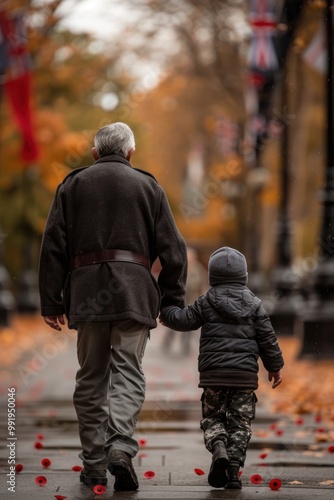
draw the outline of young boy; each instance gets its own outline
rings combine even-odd
[[[251,436],[251,422],[255,417],[255,406],[257,399],[254,392],[258,387],[258,357],[260,357],[268,373],[268,380],[273,382],[271,387],[275,388],[282,382],[281,371],[284,363],[277,339],[269,318],[258,299],[246,285],[248,277],[246,259],[239,251],[229,247],[221,247],[210,256],[208,267],[210,289],[192,304],[183,309],[176,306],[168,306],[161,311],[160,320],[165,326],[181,331],[191,331],[201,327],[199,366],[200,379],[199,386],[203,388],[202,401],[202,418],[200,426],[204,433],[205,446],[212,454],[212,462],[208,478],[209,484],[214,487],[225,487],[231,489],[241,489],[242,485],[239,476],[239,468],[244,466],[248,444]]]

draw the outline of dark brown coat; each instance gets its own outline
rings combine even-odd
[[[154,177],[147,173],[133,168],[129,162],[119,155],[111,155],[100,159],[91,166],[76,170],[69,174],[58,187],[48,218],[43,237],[40,260],[40,283],[41,311],[43,316],[67,313],[70,328],[75,328],[79,321],[111,321],[131,318],[148,325],[152,328],[156,327],[156,320],[160,306],[175,305],[183,306],[187,264],[186,245],[175,224],[165,193]],[[125,262],[113,262],[94,264],[78,268],[69,274],[69,262],[74,256],[102,249],[119,249],[131,251],[148,257],[152,264],[157,257],[161,261],[162,269],[157,282],[148,269],[138,264]]]

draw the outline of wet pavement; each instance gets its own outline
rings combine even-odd
[[[211,488],[207,482],[211,456],[204,448],[202,434],[199,428],[201,391],[198,387],[196,340],[191,355],[184,357],[178,353],[179,346],[177,338],[172,352],[162,352],[163,327],[153,332],[144,360],[144,369],[147,380],[147,397],[137,426],[136,435],[141,448],[134,462],[140,485],[138,492],[113,492],[113,477],[108,474],[108,487],[101,496],[79,482],[79,472],[72,471],[72,467],[82,465],[78,455],[80,449],[75,412],[71,401],[77,364],[75,353],[75,333],[67,332],[62,345],[58,340],[58,347],[51,349],[52,337],[46,337],[47,331],[42,325],[34,345],[23,351],[13,367],[8,367],[2,378],[1,412],[0,499],[49,499],[65,497],[70,500],[87,500],[100,498],[153,499],[242,499],[277,498],[289,500],[308,499],[334,499],[334,454],[332,450],[334,431],[332,422],[318,422],[315,415],[310,414],[298,419],[286,414],[272,414],[264,398],[260,396],[245,468],[242,473],[243,490],[235,491]],[[16,386],[16,410],[17,414],[15,442],[16,462],[23,465],[23,470],[15,476],[15,493],[8,491],[7,478],[8,468],[6,387]],[[278,491],[272,491],[268,483],[275,478],[281,479],[282,485]],[[36,485],[35,478],[41,475],[48,479],[44,486]],[[261,484],[253,484],[250,479],[256,474],[262,477]],[[43,468],[41,462],[46,457],[52,462],[49,468]],[[36,442],[42,443],[41,449],[36,449]],[[147,471],[153,477],[147,478]]]

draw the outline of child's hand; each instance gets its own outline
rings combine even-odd
[[[276,372],[268,372],[268,379],[270,383],[273,379],[272,388],[274,389],[281,384],[282,380],[281,370],[280,370]]]

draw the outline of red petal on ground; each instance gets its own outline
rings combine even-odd
[[[197,475],[204,475],[205,473],[202,469],[198,468],[195,468],[194,471]]]
[[[43,458],[45,459],[42,459],[41,463],[44,468],[46,468],[50,467],[51,463],[51,461],[47,458]]]
[[[269,486],[271,490],[279,490],[282,484],[282,481],[276,477],[269,482]]]
[[[147,443],[147,439],[140,439],[138,440],[139,446],[145,446]]]
[[[102,495],[106,491],[106,487],[102,485],[95,485],[93,489],[94,493],[98,495]]]
[[[328,447],[328,452],[330,453],[334,453],[334,445],[332,445]]]
[[[267,458],[268,454],[269,453],[261,453],[259,456],[259,458],[263,459]]]
[[[239,477],[242,475],[243,471],[239,471],[238,474]]]
[[[322,420],[322,416],[318,414],[319,415],[315,415],[314,420],[316,423],[320,423]]]
[[[145,472],[144,472],[143,476],[148,479],[150,479],[154,477],[155,476],[155,472],[150,470]]]
[[[54,498],[57,500],[64,500],[68,497],[61,495],[54,495]]]
[[[20,473],[23,469],[24,468],[22,464],[16,464],[15,469],[16,473]]]
[[[43,448],[43,444],[40,442],[35,442],[34,445],[35,449],[41,449]]]
[[[82,466],[74,466],[73,465],[72,470],[76,472],[80,472],[82,470]]]
[[[148,455],[145,453],[141,453],[137,455],[139,459],[140,458],[146,458]]]
[[[255,474],[251,476],[250,481],[254,484],[260,484],[262,481],[262,476],[258,474]]]
[[[40,486],[44,486],[47,482],[47,478],[43,476],[37,476],[35,479],[36,484],[38,484]]]
[[[36,434],[36,437],[39,441],[44,439],[44,435],[42,434]]]
[[[297,425],[303,425],[304,423],[304,419],[300,417],[300,418],[297,419],[296,422]]]
[[[273,423],[268,427],[272,430],[275,430],[277,428],[277,424]]]
[[[320,433],[324,433],[325,431],[325,429],[321,427],[319,428],[318,429],[317,427],[316,432]]]
[[[277,436],[280,436],[284,434],[284,431],[281,429],[277,429],[275,433]]]

